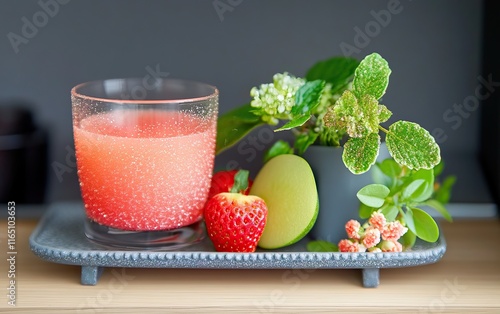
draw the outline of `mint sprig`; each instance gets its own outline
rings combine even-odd
[[[253,129],[264,123],[274,125],[283,124],[274,131],[291,130],[295,136],[294,151],[298,154],[304,153],[311,144],[335,146],[345,143],[342,159],[346,167],[354,174],[360,174],[370,170],[378,155],[380,143],[383,139],[380,134],[385,132],[385,139],[389,152],[397,163],[410,169],[431,169],[440,162],[440,150],[432,135],[418,124],[406,121],[398,121],[387,127],[381,126],[391,118],[392,112],[380,102],[388,87],[391,70],[386,60],[376,53],[371,53],[360,62],[350,58],[337,57],[316,63],[307,73],[305,80],[286,73],[273,75],[273,83],[252,87],[251,94],[254,98],[251,103],[219,117],[217,129],[217,153],[235,144]]]
[[[347,90],[328,111],[324,118],[325,126],[332,129],[343,130],[351,137],[347,142],[343,155],[343,161],[347,168],[355,174],[363,173],[369,170],[378,155],[379,145],[373,145],[380,131],[386,134],[387,147],[392,157],[400,164],[412,169],[431,169],[440,162],[440,152],[439,147],[432,136],[418,124],[405,121],[399,121],[391,125],[388,130],[379,124],[388,120],[392,113],[383,105],[379,103],[379,99],[385,94],[389,81],[391,70],[386,61],[379,54],[373,53],[362,60],[355,72],[351,91]]]

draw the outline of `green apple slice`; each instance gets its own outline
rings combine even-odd
[[[256,177],[249,193],[261,197],[266,203],[268,210],[267,221],[262,235],[258,244],[259,248],[274,249],[290,245],[302,239],[312,228],[316,220],[319,206],[317,189],[314,176],[310,166],[302,157],[290,154],[277,155],[265,164]]]

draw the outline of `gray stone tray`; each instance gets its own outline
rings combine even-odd
[[[306,245],[310,239],[306,238],[291,246],[277,250],[258,250],[254,253],[228,253],[216,252],[208,238],[198,243],[176,251],[144,251],[122,250],[104,247],[88,241],[84,233],[84,215],[83,205],[71,203],[53,204],[47,211],[30,237],[30,248],[40,258],[56,263],[81,266],[81,284],[86,285],[96,285],[105,267],[157,268],[239,269],[362,269],[364,287],[377,287],[379,283],[379,269],[415,266],[433,263],[441,259],[446,250],[446,243],[443,236],[435,243],[418,241],[412,250],[399,253],[316,253],[306,251]]]

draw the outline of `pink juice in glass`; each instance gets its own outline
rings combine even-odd
[[[141,231],[166,230],[190,225],[200,220],[209,189],[213,168],[215,144],[216,119],[203,119],[190,114],[177,111],[139,110],[120,110],[94,115],[84,119],[74,127],[75,144],[81,190],[87,216],[97,223],[122,230]]]

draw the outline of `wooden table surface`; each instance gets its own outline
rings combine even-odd
[[[16,281],[16,307],[9,305],[5,291],[9,292],[7,251],[7,221],[1,220],[0,242],[4,256],[0,262],[3,300],[0,304],[0,313],[65,313],[70,312],[87,313],[248,313],[330,313],[334,311],[374,313],[459,313],[500,313],[500,222],[496,220],[464,220],[442,224],[443,231],[448,243],[447,251],[442,260],[435,264],[408,268],[382,269],[379,288],[362,288],[361,270],[234,270],[144,269],[116,268],[106,269],[97,286],[81,286],[80,281],[80,267],[50,263],[35,256],[29,249],[28,239],[37,222],[33,220],[18,220],[16,226],[16,237],[17,251],[15,267]]]

